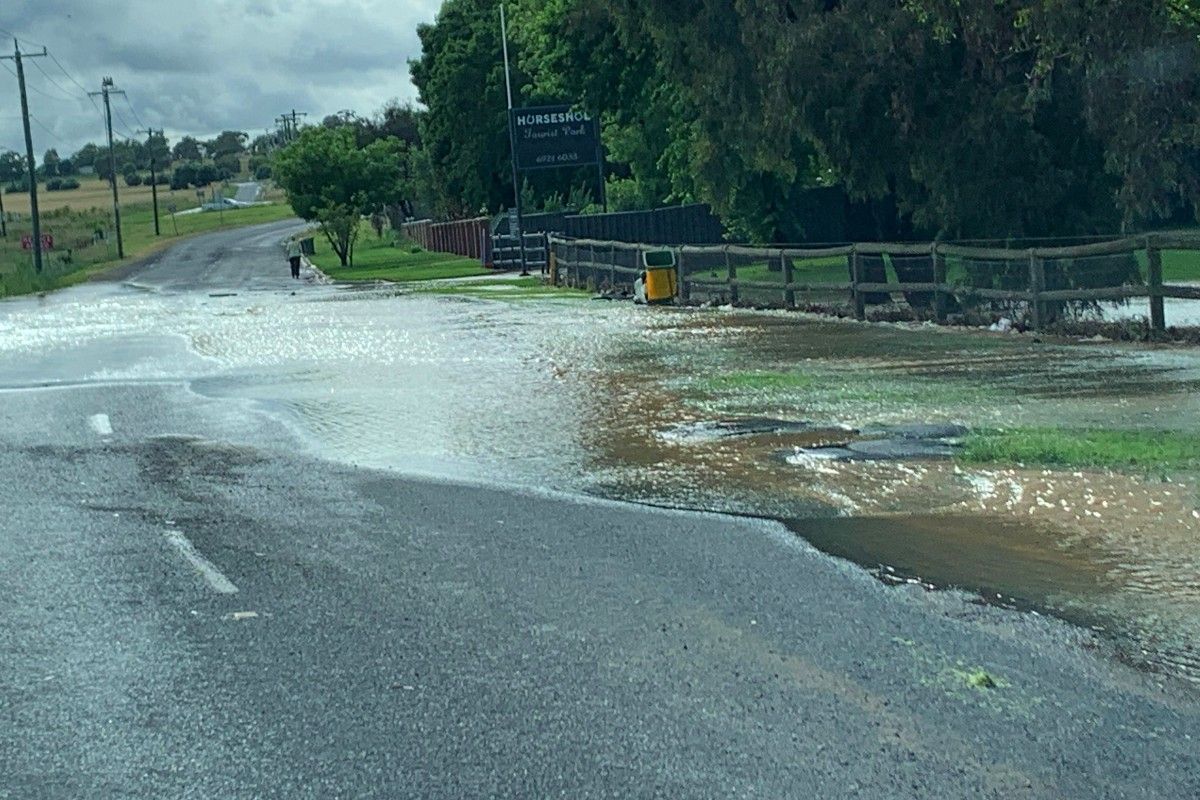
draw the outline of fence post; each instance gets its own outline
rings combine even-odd
[[[795,293],[792,288],[793,278],[793,265],[791,259],[788,258],[782,249],[780,255],[784,288],[783,296],[785,308],[790,309],[795,308]]]
[[[1162,293],[1163,277],[1162,272],[1161,251],[1154,243],[1151,236],[1147,236],[1146,241],[1148,272],[1148,286],[1150,294],[1150,319],[1152,331],[1159,332],[1166,331],[1164,300]]]
[[[588,289],[591,291],[598,291],[596,254],[596,250],[594,242],[589,245],[589,270]]]
[[[1029,259],[1031,324],[1034,330],[1040,330],[1044,323],[1043,305],[1040,296],[1044,288],[1044,261],[1036,256],[1035,250],[1031,248],[1028,252]]]
[[[615,256],[616,250],[615,243],[610,243],[609,248],[609,269],[610,291],[615,290],[616,284],[616,254]]]
[[[677,273],[676,292],[678,304],[685,305],[689,299],[689,294],[686,287],[686,275],[684,261],[684,253],[682,247],[676,247],[676,265]]]
[[[863,294],[859,289],[861,267],[857,244],[852,244],[850,257],[851,259],[851,296],[854,307],[855,318],[860,321],[865,320],[865,298]]]
[[[944,259],[939,252],[939,243],[935,240],[931,246],[931,253],[933,272],[933,280],[936,285],[934,295],[934,316],[936,324],[944,324],[946,319],[947,297],[943,289],[946,284],[946,271]]]
[[[727,276],[727,283],[729,290],[729,300],[730,304],[736,306],[739,299],[738,295],[736,265],[732,259],[729,250],[729,245],[725,245],[724,250],[724,256],[726,264]]]

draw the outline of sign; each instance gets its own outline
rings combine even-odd
[[[568,105],[559,105],[533,108],[516,109],[510,110],[510,123],[513,133],[516,164],[518,170],[526,170],[593,165],[598,163],[600,150],[598,124],[590,113],[576,109]]]
[[[54,249],[54,239],[52,234],[46,233],[41,234],[41,250],[46,251]],[[33,239],[32,234],[23,234],[21,238],[21,246],[22,250],[33,250]]]

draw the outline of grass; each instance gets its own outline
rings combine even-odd
[[[811,388],[818,380],[813,374],[801,372],[764,371],[750,371],[748,372],[732,372],[705,379],[697,386],[700,390],[713,393],[779,391]]]
[[[154,235],[152,207],[145,205],[125,206],[122,210],[122,226],[125,260],[118,259],[110,212],[101,208],[78,211],[62,208],[42,214],[42,231],[54,235],[55,249],[44,254],[44,271],[35,275],[32,266],[32,254],[20,248],[21,235],[30,231],[29,221],[10,225],[7,239],[0,240],[0,297],[52,290],[76,284],[130,261],[150,255],[191,236],[220,229],[227,229],[288,219],[295,216],[290,206],[281,203],[237,209],[172,216],[163,210],[164,204],[160,201],[160,236]],[[95,241],[92,234],[99,229],[106,232],[105,238]]]
[[[592,297],[592,293],[582,290],[548,286],[537,277],[503,279],[484,282],[439,284],[429,284],[415,288],[415,292],[456,296],[463,296],[487,299],[520,300],[545,298],[588,299]]]
[[[846,256],[802,260],[796,258],[793,262],[793,281],[797,283],[844,283],[850,281]],[[737,265],[736,272],[739,280],[783,283],[783,273],[777,263],[775,271],[765,262]],[[727,273],[724,265],[711,270],[688,270],[689,276],[725,279]]]
[[[1145,469],[1200,469],[1200,435],[1175,431],[1148,431],[1083,429],[1021,428],[1007,430],[983,431],[970,434],[965,438],[959,459],[973,463],[1010,463],[1065,467],[1130,468]]]
[[[382,238],[376,236],[368,224],[363,224],[353,255],[353,266],[342,267],[337,256],[321,235],[316,237],[317,253],[310,260],[330,277],[340,281],[355,282],[387,281],[400,283],[476,276],[490,273],[478,260],[454,255],[425,251],[405,241],[396,242],[393,232],[386,232]]]
[[[1162,265],[1164,282],[1170,283],[1180,281],[1200,281],[1200,251],[1167,250],[1162,252]]]

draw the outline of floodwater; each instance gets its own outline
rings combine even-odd
[[[813,448],[851,444],[862,430],[933,422],[992,428],[1021,425],[1197,431],[1200,419],[1200,350],[1041,342],[1034,337],[822,320],[795,314],[637,308],[625,303],[567,300],[508,301],[312,286],[300,293],[160,294],[114,285],[91,285],[44,298],[0,302],[0,383],[6,389],[97,382],[169,382],[283,419],[317,455],[361,465],[508,486],[536,486],[665,505],[776,517],[818,548],[862,564],[884,579],[965,588],[995,602],[1048,611],[1106,632],[1128,657],[1160,670],[1200,681],[1200,497],[1196,475],[960,466],[946,459],[838,460],[813,455]]]

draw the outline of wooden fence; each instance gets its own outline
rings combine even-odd
[[[482,263],[491,264],[491,241],[490,220],[486,216],[478,218],[439,223],[426,220],[406,223],[402,227],[402,233],[415,241],[428,251],[456,254],[464,257],[480,259]]]
[[[686,304],[702,293],[718,293],[733,306],[744,302],[749,292],[773,298],[759,304],[796,308],[814,297],[840,297],[852,305],[855,317],[865,319],[867,304],[901,293],[911,305],[926,307],[935,321],[944,323],[951,308],[977,300],[1018,304],[1027,310],[1030,327],[1040,329],[1052,319],[1052,309],[1072,300],[1090,302],[1147,299],[1152,329],[1165,330],[1164,298],[1200,299],[1200,286],[1163,283],[1162,251],[1200,251],[1200,232],[1151,234],[1071,247],[1021,249],[969,247],[945,243],[863,243],[823,248],[755,247],[736,245],[669,247],[549,236],[556,277],[572,285],[598,288],[629,286],[641,272],[642,251],[672,249],[679,269],[678,300]],[[1109,286],[1070,287],[1072,265],[1103,262],[1121,256],[1137,258],[1145,273]],[[805,280],[805,265],[822,262],[827,266],[821,280]],[[970,267],[972,278],[949,280],[947,271],[949,266]],[[845,280],[828,280],[830,262],[844,264]],[[1056,281],[1060,286],[1047,283],[1047,264],[1053,264]],[[893,265],[894,281],[883,268],[885,256]],[[764,266],[779,279],[763,280]],[[906,262],[917,264],[916,269],[896,266]],[[925,273],[919,281],[910,279],[913,273]]]

